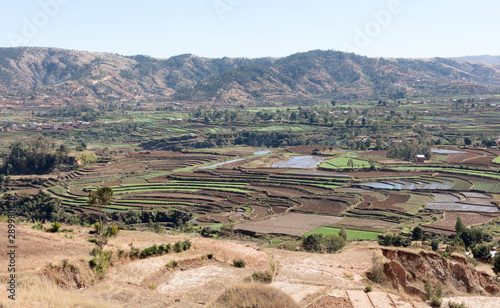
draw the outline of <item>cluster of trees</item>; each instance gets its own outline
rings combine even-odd
[[[100,107],[96,108],[94,106],[90,106],[82,104],[78,105],[70,105],[58,108],[54,108],[47,111],[43,113],[38,113],[37,116],[42,117],[53,119],[53,118],[74,119],[84,121],[95,121],[105,111],[113,109],[112,104],[100,104]]]
[[[484,242],[484,241],[489,242],[493,241],[491,235],[484,233],[480,229],[476,228],[467,228],[461,220],[460,216],[458,216],[457,221],[455,226],[456,234],[455,243],[460,245],[468,249],[474,248],[475,246]]]
[[[32,222],[32,223],[46,221],[62,221],[68,218],[68,214],[61,209],[59,200],[40,190],[38,194],[32,196],[26,195],[19,197],[14,197],[17,199],[12,201],[8,199],[9,196],[5,195],[3,199],[0,202],[0,213],[6,215],[9,210],[9,202],[14,202],[15,216],[18,217],[23,217]]]
[[[412,244],[410,239],[404,238],[400,235],[397,235],[389,234],[385,236],[381,236],[378,241],[379,244],[384,246],[405,247],[411,246],[411,244]]]
[[[431,151],[431,146],[427,142],[420,138],[411,140],[405,139],[400,143],[396,143],[389,146],[387,156],[389,158],[396,158],[400,159],[409,160],[413,159],[417,155],[424,155],[428,158],[430,158],[432,154]]]
[[[338,251],[344,247],[346,243],[346,239],[340,235],[330,235],[316,234],[312,234],[306,236],[303,240],[301,247],[303,250],[310,252],[320,252],[333,253]]]
[[[3,174],[9,175],[24,174],[42,174],[51,172],[56,166],[69,163],[68,154],[69,154],[69,150],[67,146],[63,144],[58,147],[54,150],[52,150],[50,141],[46,138],[40,136],[26,143],[19,141],[10,146],[11,153],[3,157],[4,163],[0,171]]]

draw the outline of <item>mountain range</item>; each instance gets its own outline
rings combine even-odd
[[[500,57],[466,57],[458,59],[444,58],[419,59],[385,58],[371,58],[350,53],[316,50],[280,58],[205,58],[188,54],[162,59],[141,55],[123,56],[115,54],[78,51],[53,48],[18,47],[14,48],[0,48],[0,92],[13,95],[20,95],[32,93],[86,100],[131,99],[141,97],[157,98],[166,101],[207,102],[221,101],[240,104],[274,102],[291,103],[334,99],[347,100],[364,98],[371,99],[385,98],[398,99],[425,96],[483,94],[500,92]]]

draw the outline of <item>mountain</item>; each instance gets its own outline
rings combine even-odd
[[[500,64],[500,56],[484,55],[480,56],[467,56],[450,58],[450,59],[464,61],[481,63],[486,64]]]
[[[26,95],[36,96],[41,94],[84,101],[97,100],[135,99],[145,97],[174,101],[220,101],[233,103],[300,102],[321,99],[391,98],[396,99],[425,95],[442,94],[483,94],[499,90],[500,80],[496,78],[500,70],[500,65],[475,63],[442,58],[426,59],[398,59],[370,58],[349,53],[318,50],[295,54],[282,58],[224,58],[216,59],[199,57],[187,54],[164,59],[158,59],[142,55],[132,56],[122,56],[114,54],[77,51],[51,48],[20,47],[16,48],[0,48],[0,91],[5,94]]]

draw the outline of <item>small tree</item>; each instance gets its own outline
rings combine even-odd
[[[493,269],[494,273],[498,276],[500,273],[500,254],[497,254],[495,258],[493,260]]]
[[[413,230],[412,235],[412,239],[416,241],[422,240],[423,238],[423,231],[421,227],[420,226],[416,226]]]
[[[306,236],[303,240],[302,245],[301,245],[303,249],[309,252],[321,252],[322,248],[321,243],[323,239],[323,235],[321,234],[313,234]]]
[[[439,241],[435,239],[431,241],[431,247],[433,251],[437,251],[439,247]]]
[[[466,227],[462,222],[461,217],[460,219],[460,215],[459,217],[458,215],[455,227],[455,229],[457,233],[457,235],[460,235],[464,230],[465,232]]]
[[[475,259],[479,258],[484,259],[486,260],[491,258],[491,254],[490,252],[491,246],[487,245],[476,245],[472,250],[473,255]]]
[[[103,222],[105,211],[105,207],[112,201],[113,195],[113,189],[107,186],[103,186],[98,188],[95,190],[89,193],[88,197],[86,202],[91,206],[100,207],[101,209],[99,232],[101,232],[103,228]]]
[[[346,241],[347,241],[348,238],[345,228],[342,228],[339,233],[339,236],[343,238],[345,242]]]

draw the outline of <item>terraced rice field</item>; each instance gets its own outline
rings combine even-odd
[[[366,231],[377,232],[384,232],[398,224],[395,223],[381,220],[364,218],[354,217],[346,217],[338,222],[328,226],[329,227],[341,229],[342,228],[354,230]]]
[[[431,149],[432,154],[433,153],[440,154],[461,154],[466,152],[453,150],[439,149]]]
[[[381,233],[375,232],[364,231],[352,230],[346,229],[348,240],[372,240],[377,239],[377,238],[380,234]],[[314,230],[305,234],[306,235],[316,234],[331,235],[331,234],[338,235],[341,230],[342,229],[327,227],[323,227]]]
[[[296,211],[327,214],[339,215],[348,207],[348,203],[332,199],[307,198],[301,198],[297,200],[302,204],[302,205],[294,210]]]
[[[323,158],[315,156],[291,156],[288,160],[275,163],[270,167],[275,168],[292,168],[307,169],[316,167],[319,164],[323,161]]]
[[[235,230],[242,230],[257,233],[265,233],[284,234],[296,236],[299,236],[320,227],[335,223],[341,220],[341,217],[308,214],[292,213],[289,213],[278,216],[272,217],[269,219],[242,223],[235,226]]]
[[[242,158],[243,159],[237,159],[223,162],[217,163],[211,165],[200,167],[198,168],[201,169],[211,169],[216,168],[220,166],[236,162],[246,160]]]
[[[459,203],[446,203],[442,202],[444,203],[428,203],[426,207],[428,209],[446,211],[468,211],[475,212],[496,213],[500,213],[500,211],[497,207],[489,206],[480,206],[471,204]]]
[[[496,206],[492,202],[491,198],[485,194],[473,192],[463,192],[459,193],[452,193],[448,194],[442,193],[438,193],[432,194],[434,200],[426,205],[427,209],[439,210],[448,211],[465,211],[480,212],[495,213],[500,212]]]
[[[370,167],[370,163],[369,162],[351,157],[346,156],[344,157],[340,157],[332,159],[327,161],[323,164],[321,166],[322,168],[333,169],[337,169],[358,168],[366,168]]]
[[[482,182],[474,181],[473,189],[487,192],[496,193],[500,193],[500,182],[492,182],[486,183],[488,182]]]
[[[435,223],[423,225],[422,227],[425,231],[429,231],[433,232],[450,234],[455,233],[455,225],[459,215],[464,224],[468,227],[475,225],[486,223],[499,216],[497,214],[483,213],[459,212],[445,212],[444,220]]]
[[[446,180],[441,181],[433,179],[426,179],[424,180],[413,181],[402,180],[384,181],[365,183],[359,184],[359,185],[373,188],[393,190],[447,190],[451,188],[454,184],[454,182]]]

